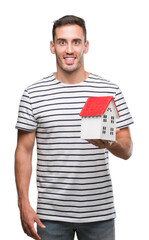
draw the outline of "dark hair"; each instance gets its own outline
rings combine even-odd
[[[69,25],[75,25],[75,24],[80,26],[81,27],[82,27],[85,39],[86,42],[86,33],[87,35],[85,23],[84,19],[81,18],[73,15],[67,15],[65,16],[64,16],[61,18],[55,21],[54,22],[53,28],[52,31],[53,40],[54,42],[56,28],[62,26],[71,24]]]

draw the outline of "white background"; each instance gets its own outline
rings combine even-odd
[[[56,70],[55,63],[55,57],[51,54],[49,49],[51,37],[52,22],[66,14],[73,14],[84,18],[86,22],[90,44],[90,48],[89,52],[85,57],[86,70],[99,75],[110,80],[119,85],[122,90],[134,120],[135,124],[131,126],[131,129],[134,146],[133,156],[127,161],[122,160],[110,155],[110,166],[113,183],[117,215],[116,222],[116,240],[132,240],[149,239],[148,224],[149,206],[149,196],[148,191],[149,179],[148,134],[148,121],[149,117],[148,110],[148,101],[149,59],[149,37],[148,33],[149,27],[149,9],[147,0],[99,0],[85,1],[77,0],[73,1],[27,0],[3,0],[0,4],[0,124],[1,128],[0,137],[1,158],[0,173],[0,217],[1,237],[3,234],[3,239],[19,239],[24,240],[29,238],[23,232],[20,223],[14,175],[14,154],[16,143],[17,131],[15,130],[19,101],[25,87]],[[30,188],[30,199],[32,206],[36,209],[36,154],[35,149],[33,160],[33,175]]]

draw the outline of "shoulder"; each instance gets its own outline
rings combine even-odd
[[[102,85],[101,84],[108,86],[110,86],[116,89],[118,89],[119,88],[117,84],[107,79],[95,74],[91,73],[90,74],[88,78],[88,81],[91,81],[93,83]]]
[[[54,75],[53,74],[52,72],[50,75],[41,79],[36,81],[30,85],[25,88],[25,92],[31,93],[29,92],[35,91],[39,89],[42,89],[48,85],[52,84],[52,83],[55,79]]]

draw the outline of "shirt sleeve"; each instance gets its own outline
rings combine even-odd
[[[119,128],[123,128],[128,126],[134,123],[128,107],[122,92],[120,88],[118,87],[115,95],[115,99],[114,99],[120,116],[117,120],[117,122],[116,127]]]
[[[18,117],[16,125],[16,128],[19,129],[27,131],[36,131],[37,127],[37,122],[33,114],[32,107],[30,100],[30,98],[27,90],[25,90],[22,96],[19,107]]]

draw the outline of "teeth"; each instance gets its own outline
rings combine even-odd
[[[68,60],[74,60],[74,58],[65,58]]]

